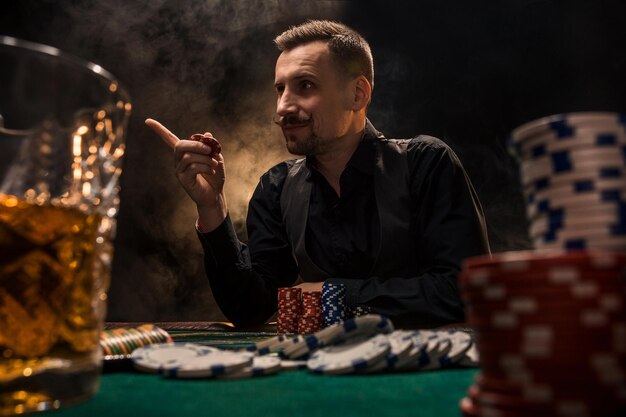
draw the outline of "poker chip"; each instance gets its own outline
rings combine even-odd
[[[487,416],[491,415],[596,416],[615,415],[626,406],[626,254],[595,249],[591,250],[570,251],[562,250],[523,251],[470,258],[464,262],[459,284],[467,309],[467,317],[476,334],[476,346],[480,356],[481,371],[460,406],[463,415]]]
[[[419,353],[418,349],[414,349],[414,347],[411,336],[401,331],[395,331],[387,335],[390,345],[390,350],[383,359],[370,366],[367,370],[368,373],[372,373],[384,371],[402,370],[407,366],[415,361]]]
[[[457,363],[457,365],[465,367],[475,367],[479,366],[479,360],[480,356],[477,348],[475,343],[473,341],[472,344],[468,350],[462,356]]]
[[[134,350],[131,355],[134,366],[137,370],[150,373],[158,373],[167,368],[180,366],[184,361],[209,354],[216,351],[218,349],[191,343],[167,343],[165,344],[156,344],[144,346]]]
[[[299,359],[307,356],[321,347],[333,345],[347,340],[359,337],[372,336],[381,333],[390,333],[394,330],[392,322],[384,316],[370,314],[340,322],[309,335],[280,335],[257,343],[248,348],[249,351],[262,355],[273,353],[279,353],[283,358],[290,359]]]
[[[281,359],[280,365],[281,371],[293,371],[307,369],[307,361],[305,360],[295,360]]]
[[[254,356],[247,352],[240,352],[216,349],[213,349],[202,354],[185,358],[179,357],[177,363],[168,363],[163,365],[160,372],[165,376],[171,378],[181,378],[185,379],[196,378],[219,377],[229,374],[245,373],[245,368],[253,366],[253,362]]]
[[[253,356],[251,364],[240,369],[220,374],[217,375],[217,379],[240,379],[263,376],[274,375],[281,371],[282,367],[282,362],[280,358],[273,356]]]
[[[298,318],[300,317],[302,310],[302,303],[301,299],[302,293],[300,288],[296,287],[283,287],[278,289],[278,301],[277,324],[277,333],[282,334],[294,334],[298,333]]]
[[[363,340],[356,340],[348,341],[342,344],[323,348],[315,352],[307,362],[307,366],[310,371],[320,374],[342,374],[367,371],[370,366],[384,359],[391,349],[390,341],[386,335],[379,335]]]

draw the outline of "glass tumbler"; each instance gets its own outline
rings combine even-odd
[[[100,66],[80,59],[52,47],[0,35],[0,415],[12,415],[54,409],[86,400],[98,391],[101,365],[99,339],[105,314],[119,197],[118,180],[122,171],[125,132],[131,110],[130,97],[114,76]]]

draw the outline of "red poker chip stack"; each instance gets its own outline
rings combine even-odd
[[[517,252],[467,259],[459,281],[467,307],[469,323],[476,331],[476,341],[480,356],[481,371],[459,406],[464,416],[557,416],[596,417],[620,415],[626,410],[626,254],[590,251],[570,252]]]
[[[298,322],[301,312],[301,288],[293,287],[278,288],[278,302],[277,325],[277,332],[280,334],[293,334],[298,333]]]
[[[306,291],[302,293],[302,314],[298,320],[298,334],[309,334],[314,333],[322,329],[323,325],[322,304],[322,295],[321,291]]]

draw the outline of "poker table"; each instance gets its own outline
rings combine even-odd
[[[410,373],[329,376],[312,374],[306,370],[285,371],[275,375],[237,380],[215,380],[209,379],[187,380],[172,379],[134,371],[129,363],[105,363],[99,392],[87,402],[53,412],[55,416],[161,416],[261,416],[275,417],[282,416],[398,416],[459,416],[458,402],[464,396],[476,373],[476,369],[460,368]],[[158,327],[165,328],[176,342],[192,342],[227,348],[249,345],[274,335],[271,328],[238,331],[224,324],[206,324],[202,323],[179,325],[168,323],[157,323]],[[131,324],[108,323],[108,328]]]

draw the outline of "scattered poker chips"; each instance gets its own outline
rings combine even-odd
[[[280,335],[257,343],[247,350],[222,349],[194,343],[169,343],[148,345],[135,349],[130,357],[136,370],[160,375],[167,378],[190,379],[237,379],[272,375],[281,372],[307,369],[313,373],[323,375],[338,375],[359,373],[412,372],[454,366],[475,365],[467,355],[472,345],[472,337],[466,332],[449,330],[431,331],[412,331],[394,330],[393,324],[387,318],[377,315],[366,315],[341,322],[309,335]]]
[[[362,341],[360,340],[353,342],[349,341],[344,343],[321,349],[311,355],[307,362],[308,369],[315,373],[324,374],[343,374],[359,372],[364,372],[375,364],[382,361],[391,349],[389,338],[386,335],[380,334]]]
[[[172,339],[166,331],[152,324],[145,324],[135,327],[128,327],[106,330],[101,333],[99,342],[103,353],[103,358],[105,361],[112,360],[125,359],[129,358],[131,353],[137,348],[151,344],[167,343],[172,342]]]
[[[527,203],[527,212],[529,223],[529,234],[536,249],[593,249],[622,250],[626,249],[626,117],[615,113],[583,112],[550,116],[521,126],[512,133],[512,142],[520,159],[522,184]]]
[[[576,416],[611,416],[626,406],[626,253],[586,250],[582,251],[533,251],[501,254],[489,257],[479,257],[466,260],[460,279],[460,285],[468,310],[469,323],[476,330],[476,343],[480,356],[481,372],[459,407],[466,416],[509,415]]]

